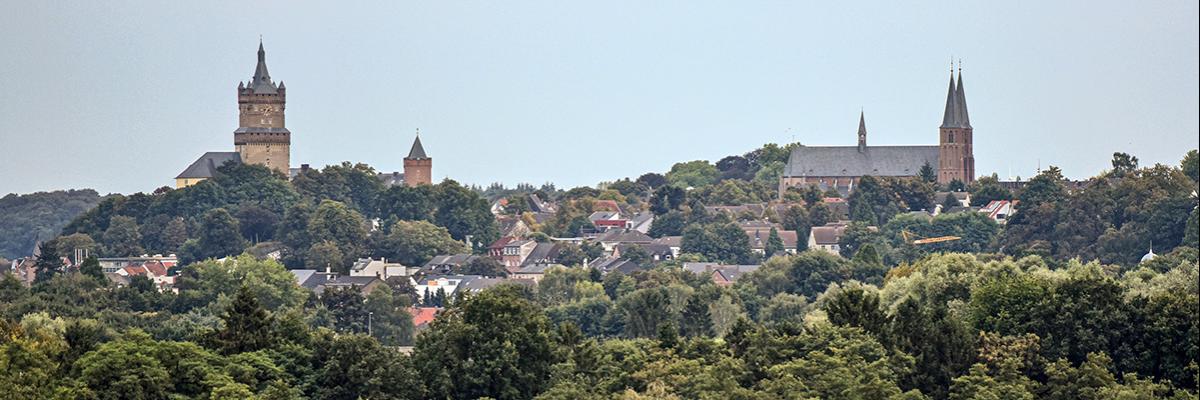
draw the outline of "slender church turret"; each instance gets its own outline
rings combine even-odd
[[[237,93],[239,109],[239,126],[234,133],[235,149],[244,163],[263,165],[271,169],[287,174],[289,169],[290,155],[290,132],[285,126],[286,88],[282,81],[277,85],[271,80],[265,61],[265,51],[260,40],[257,63],[254,74],[248,83],[239,82]]]
[[[947,184],[955,180],[961,181],[965,184],[973,181],[975,175],[972,142],[973,144],[973,129],[970,123],[965,98],[961,66],[956,81],[953,69],[951,71],[943,122],[939,129],[939,162],[937,178],[938,183]]]
[[[408,155],[403,160],[405,185],[412,187],[423,184],[432,184],[431,177],[432,159],[426,154],[421,142],[418,129],[418,132]]]
[[[860,121],[858,129],[858,151],[861,153],[866,151],[867,147],[865,121],[865,117],[864,113],[860,111]]]

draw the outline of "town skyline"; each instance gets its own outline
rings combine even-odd
[[[752,31],[752,21],[779,21],[765,10],[739,9],[737,22],[721,22],[714,7],[703,7],[669,36],[644,21],[620,20],[614,10],[590,8],[597,16],[556,20],[546,15],[463,15],[455,6],[412,10],[399,6],[371,17],[350,9],[346,14],[379,23],[404,12],[423,13],[430,19],[410,27],[367,24],[341,40],[318,37],[302,30],[241,24],[245,15],[217,16],[220,7],[198,10],[198,31],[182,34],[173,26],[137,21],[113,28],[88,23],[41,37],[1,29],[16,40],[7,53],[32,52],[11,67],[0,113],[0,140],[17,151],[0,171],[0,192],[17,193],[72,188],[128,193],[163,187],[202,150],[229,150],[228,133],[237,123],[233,87],[249,75],[259,34],[263,35],[275,78],[292,88],[289,128],[295,132],[292,166],[364,162],[382,172],[399,171],[417,127],[428,149],[440,159],[432,180],[448,177],[467,184],[552,182],[564,188],[665,171],[678,162],[740,154],[770,142],[852,146],[861,110],[873,144],[928,144],[937,132],[950,53],[964,60],[977,134],[977,175],[1031,178],[1038,167],[1059,166],[1071,178],[1089,177],[1108,167],[1103,161],[1117,150],[1137,156],[1144,165],[1177,163],[1184,149],[1197,146],[1197,22],[1179,10],[1137,8],[1139,18],[1122,17],[1116,4],[1090,10],[1086,24],[1119,24],[1099,35],[1092,26],[1035,44],[1036,32],[1003,40],[985,37],[1023,27],[1032,32],[1054,31],[1049,22],[1028,15],[1005,28],[971,16],[988,6],[970,5],[958,10],[965,18],[946,21],[958,34],[913,45],[940,36],[932,28],[881,41],[885,29],[854,33],[882,17],[868,17],[837,27],[856,7],[811,10],[798,6],[779,11],[785,15],[829,14],[835,20],[820,25],[887,60],[836,51],[837,43],[780,40],[756,43],[752,40],[806,33],[819,28],[769,25]],[[27,10],[36,15],[58,11],[41,30],[75,21],[89,10],[60,10],[39,4]],[[485,27],[438,30],[438,21],[486,21]],[[277,10],[300,23],[315,18],[312,7]],[[1098,80],[1104,73],[1148,71],[1134,79]],[[614,146],[622,153],[618,164],[603,155],[589,153]],[[566,32],[562,38],[546,38],[538,27]],[[59,44],[53,51],[38,53],[38,42]],[[75,163],[34,164],[57,156]],[[731,29],[724,37],[707,29],[714,25]],[[623,25],[596,31],[614,17]],[[648,9],[646,15],[665,15],[670,9]],[[1016,151],[1012,143],[1042,142]],[[164,11],[152,6],[143,11],[147,17]],[[139,66],[120,58],[137,53]],[[1084,63],[1080,55],[1096,56],[1100,62]],[[512,31],[488,31],[512,24]],[[1091,42],[1077,42],[1087,32]]]

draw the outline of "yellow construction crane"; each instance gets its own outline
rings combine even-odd
[[[961,237],[955,236],[945,236],[926,238],[918,238],[914,240],[915,235],[905,230],[902,230],[901,234],[905,242],[918,245],[943,242],[959,240],[961,239]]]

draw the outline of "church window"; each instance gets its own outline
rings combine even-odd
[[[954,143],[954,133],[952,132],[950,133],[948,133],[948,143]]]

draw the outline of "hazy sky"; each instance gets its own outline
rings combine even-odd
[[[476,184],[553,181],[563,188],[668,169],[675,162],[740,154],[770,141],[842,146],[854,143],[859,109],[865,109],[870,144],[935,144],[942,114],[950,56],[963,58],[966,91],[975,137],[976,172],[1031,177],[1038,165],[1059,165],[1069,177],[1088,177],[1107,167],[1112,151],[1132,152],[1145,164],[1178,162],[1187,150],[1198,146],[1200,95],[1197,1],[1058,1],[834,2],[502,1],[364,2],[226,1],[2,1],[0,11],[0,193],[88,187],[107,192],[147,191],[173,183],[173,177],[205,151],[230,151],[237,118],[235,87],[252,75],[260,33],[264,39],[271,76],[288,84],[287,126],[292,132],[292,165],[362,161],[384,171],[400,170],[417,128],[434,163],[434,175]]]

